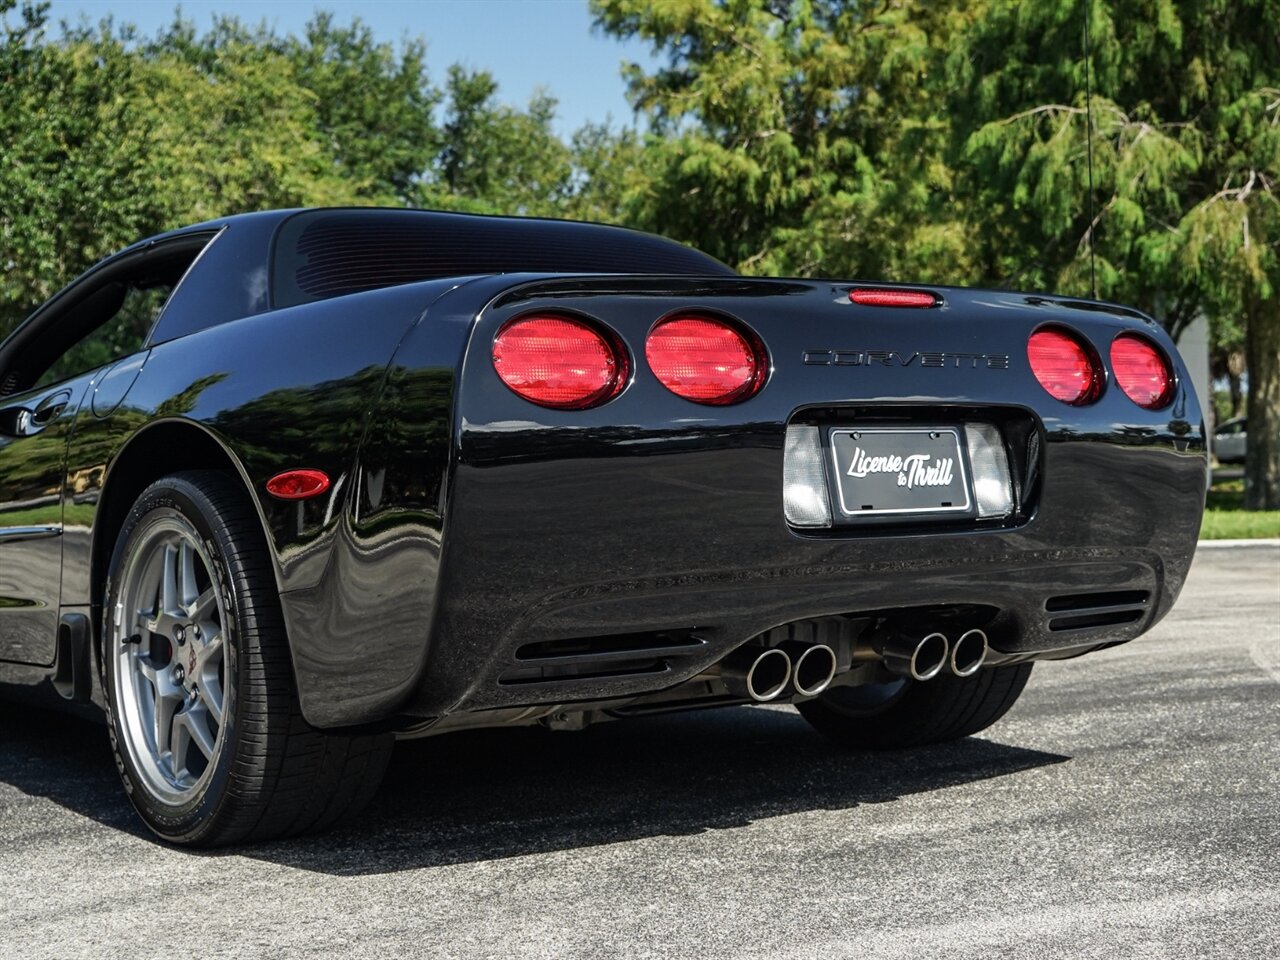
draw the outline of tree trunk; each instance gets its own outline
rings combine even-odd
[[[1230,417],[1234,418],[1242,416],[1244,412],[1244,397],[1242,385],[1242,378],[1245,368],[1243,351],[1231,351],[1227,359],[1227,375],[1231,408]]]
[[[1245,470],[1245,509],[1280,510],[1280,296],[1274,293],[1267,299],[1251,298],[1248,308],[1246,336],[1246,360],[1249,383],[1247,403],[1247,450]]]

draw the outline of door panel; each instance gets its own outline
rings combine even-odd
[[[77,411],[92,377],[90,372],[66,382],[0,399],[0,659],[42,665],[52,664],[54,658],[62,569],[63,492],[67,444]]]

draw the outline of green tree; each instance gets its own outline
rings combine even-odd
[[[367,184],[350,176],[319,120],[316,95],[303,84],[295,61],[227,20],[199,45],[177,27],[152,45],[138,45],[131,30],[110,24],[72,29],[56,41],[48,38],[46,7],[24,4],[14,25],[8,22],[15,0],[0,0],[5,27],[0,52],[0,83],[6,94],[0,105],[0,238],[8,261],[0,285],[0,333],[7,333],[26,313],[94,261],[142,237],[230,212],[287,206],[352,203],[368,197]]]
[[[167,204],[144,172],[146,143],[121,143],[136,132],[141,107],[117,96],[119,91],[139,83],[132,64],[111,45],[96,46],[91,41],[56,47],[46,39],[45,7],[24,3],[15,25],[6,16],[15,9],[14,0],[0,0],[4,28],[0,61],[0,200],[0,334],[6,333],[31,308],[48,297],[71,276],[107,252],[133,241],[167,218]],[[141,163],[128,155],[131,148],[143,158]]]
[[[496,101],[497,84],[486,71],[471,72],[455,64],[449,71],[446,86],[447,113],[442,131],[442,146],[435,168],[421,186],[419,197],[422,206],[486,213],[522,215],[563,215],[562,206],[572,190],[573,173],[571,152],[552,131],[556,101],[547,95],[535,94],[525,112]]]
[[[950,38],[972,18],[972,4],[845,3],[834,0],[675,0],[657,5],[638,0],[592,0],[597,24],[612,35],[648,40],[668,63],[648,75],[633,64],[627,70],[632,102],[649,119],[649,185],[627,204],[631,221],[689,242],[748,272],[881,276],[960,280],[970,278],[968,225],[949,199],[951,173],[939,159],[952,131],[935,86]]]
[[[613,223],[627,222],[629,210],[652,181],[652,172],[647,163],[647,155],[642,137],[630,129],[615,130],[608,121],[600,123],[588,123],[574,133],[570,145],[573,168],[571,190],[562,215],[575,219]]]
[[[1243,341],[1250,388],[1246,503],[1253,508],[1280,508],[1280,208],[1276,190],[1280,171],[1280,4],[1274,0],[992,0],[950,54],[950,108],[969,132],[953,161],[968,208],[983,222],[976,249],[982,273],[994,283],[1090,292],[1090,239],[1096,248],[1097,288],[1101,296],[1136,304],[1161,319],[1175,335],[1201,312],[1209,317],[1221,367]],[[1089,170],[1089,114],[1085,98],[1086,64],[1091,68],[1093,163]],[[1092,41],[1089,60],[1082,54],[1086,16]],[[1082,202],[1093,182],[1094,214]]]
[[[370,201],[409,203],[416,198],[418,181],[431,167],[440,149],[441,135],[432,116],[443,94],[429,82],[424,44],[419,40],[409,41],[398,52],[389,44],[375,41],[371,28],[358,21],[344,28],[335,24],[330,14],[319,12],[307,27],[303,38],[289,37],[280,46],[295,65],[299,82],[314,96],[317,121],[344,178],[354,182]]]

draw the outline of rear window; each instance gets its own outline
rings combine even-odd
[[[275,307],[290,306],[395,285],[454,276],[516,272],[663,274],[670,275],[734,275],[727,267],[712,258],[664,238],[615,227],[561,221],[477,216],[419,211],[324,210],[302,213],[284,221],[275,241],[272,276],[272,296]]]

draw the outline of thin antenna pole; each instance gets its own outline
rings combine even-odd
[[[1096,276],[1095,231],[1096,226],[1094,204],[1093,141],[1093,128],[1091,106],[1090,60],[1091,54],[1089,25],[1091,0],[1084,0],[1084,38],[1086,101],[1088,186],[1088,204],[1089,226],[1088,232],[1090,265],[1090,273],[1092,297],[1096,300],[1098,296]]]

